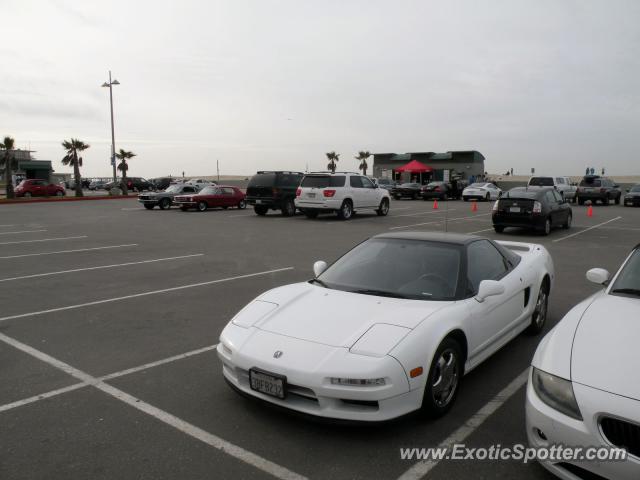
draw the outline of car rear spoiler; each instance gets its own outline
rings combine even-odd
[[[496,244],[497,243],[509,249],[517,252],[521,252],[528,253],[534,251],[535,249],[539,249],[540,245],[531,243],[519,242],[496,240]]]

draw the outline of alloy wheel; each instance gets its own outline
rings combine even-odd
[[[434,402],[438,407],[446,407],[454,396],[459,382],[458,365],[458,359],[455,351],[448,348],[442,352],[436,363],[436,367],[433,378],[432,387],[432,394]]]

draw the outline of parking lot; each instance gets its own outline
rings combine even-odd
[[[547,237],[510,229],[498,236],[491,227],[491,203],[479,203],[477,212],[463,201],[441,202],[437,211],[429,201],[393,200],[387,218],[361,212],[347,223],[329,215],[310,220],[301,215],[289,218],[273,213],[261,218],[251,210],[148,211],[132,200],[7,205],[0,208],[0,479],[137,478],[335,478],[501,478],[552,479],[539,465],[510,462],[446,461],[423,465],[400,459],[400,447],[429,447],[456,442],[474,446],[526,444],[524,428],[524,372],[541,337],[520,336],[466,377],[457,401],[450,413],[434,422],[414,414],[383,425],[344,425],[298,416],[236,395],[224,382],[214,348],[221,330],[234,314],[255,296],[270,288],[311,278],[314,260],[331,261],[368,236],[390,231],[448,231],[545,244],[555,260],[557,280],[550,302],[548,330],[576,303],[598,288],[584,279],[587,268],[602,267],[614,271],[640,239],[640,209],[596,205],[593,217],[587,217],[587,207],[573,206],[573,229],[555,230]]]

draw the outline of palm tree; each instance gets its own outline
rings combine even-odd
[[[124,195],[128,195],[127,182],[126,182],[128,167],[127,160],[137,155],[130,151],[126,151],[122,149],[119,149],[119,152],[114,155],[119,159],[120,159],[120,163],[118,164],[117,168],[122,174],[122,179],[123,191]]]
[[[363,175],[366,176],[367,172],[368,165],[366,160],[372,155],[369,151],[359,151],[357,156],[354,158],[360,162],[359,169],[362,170]]]
[[[62,143],[63,148],[66,150],[66,154],[62,160],[62,165],[72,165],[74,170],[75,188],[75,197],[83,197],[80,169],[83,163],[83,158],[78,154],[90,147],[91,146],[77,139],[72,138],[69,140],[64,140]]]
[[[12,171],[17,168],[17,161],[13,151],[15,147],[15,140],[7,135],[0,144],[0,150],[5,151],[0,156],[0,164],[4,169],[4,179],[6,194],[6,198],[14,198],[14,193],[12,179]]]
[[[340,154],[338,154],[334,151],[333,151],[326,153],[327,158],[329,161],[329,165],[328,163],[327,168],[333,173],[335,173],[336,167],[336,163],[339,159]]]

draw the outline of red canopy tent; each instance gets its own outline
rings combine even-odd
[[[406,171],[412,173],[419,173],[432,172],[433,170],[431,167],[427,166],[417,160],[413,160],[401,167],[395,169],[396,172],[404,172]]]

